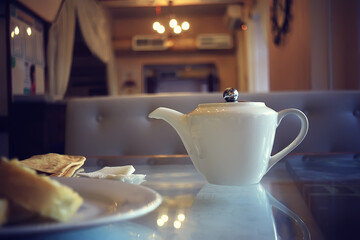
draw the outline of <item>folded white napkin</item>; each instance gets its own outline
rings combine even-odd
[[[113,167],[105,167],[97,171],[91,172],[86,173],[81,171],[77,172],[77,175],[91,178],[107,179],[111,179],[118,180],[124,182],[136,184],[140,184],[145,181],[145,179],[146,175],[142,174],[132,174],[135,172],[135,168],[131,165],[125,165],[127,166]]]

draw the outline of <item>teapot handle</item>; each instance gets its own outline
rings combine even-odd
[[[267,170],[265,171],[267,172],[280,160],[284,157],[294,149],[302,142],[306,135],[307,134],[309,125],[308,120],[305,114],[301,111],[297,109],[291,108],[290,109],[286,109],[279,112],[278,113],[278,125],[279,125],[282,119],[286,116],[290,114],[294,114],[295,115],[300,119],[301,123],[301,128],[299,133],[295,139],[286,147],[279,152],[274,155],[270,157]]]

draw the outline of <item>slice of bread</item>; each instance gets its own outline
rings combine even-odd
[[[27,210],[35,212],[43,216],[59,221],[66,221],[71,218],[82,204],[83,200],[80,195],[67,186],[63,185],[56,181],[46,176],[38,175],[35,170],[25,167],[16,160],[9,161],[3,158],[0,164],[0,194],[10,200],[18,204]]]
[[[53,176],[62,176],[71,177],[73,173],[83,165],[86,159],[84,156],[65,155],[53,153],[46,154],[40,155],[35,155],[27,159],[20,161],[21,164],[32,169],[42,172],[51,174]]]

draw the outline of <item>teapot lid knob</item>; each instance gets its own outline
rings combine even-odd
[[[237,102],[238,96],[239,95],[238,91],[234,88],[226,88],[223,94],[223,98],[227,101],[225,102]]]

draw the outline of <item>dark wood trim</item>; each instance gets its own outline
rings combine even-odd
[[[7,132],[8,132],[9,126],[9,118],[7,117],[1,117],[0,115],[0,133]]]
[[[7,75],[8,101],[8,116],[11,116],[12,96],[12,85],[11,58],[11,54],[10,35],[10,5],[8,0],[7,2],[7,7],[6,5],[7,11],[5,12],[6,18],[6,31],[5,35],[7,48],[6,52],[7,60]]]
[[[10,31],[9,33],[10,27],[10,13],[9,11],[10,1],[2,1],[0,4],[0,15],[2,27],[1,27],[0,31],[1,40],[0,38],[1,49],[4,53],[0,56],[0,60],[1,68],[5,71],[0,73],[1,84],[0,85],[2,88],[7,89],[1,93],[6,100],[6,108],[1,114],[1,131],[5,131],[7,129],[4,126],[5,119],[10,116],[11,98],[11,73],[10,40]]]

